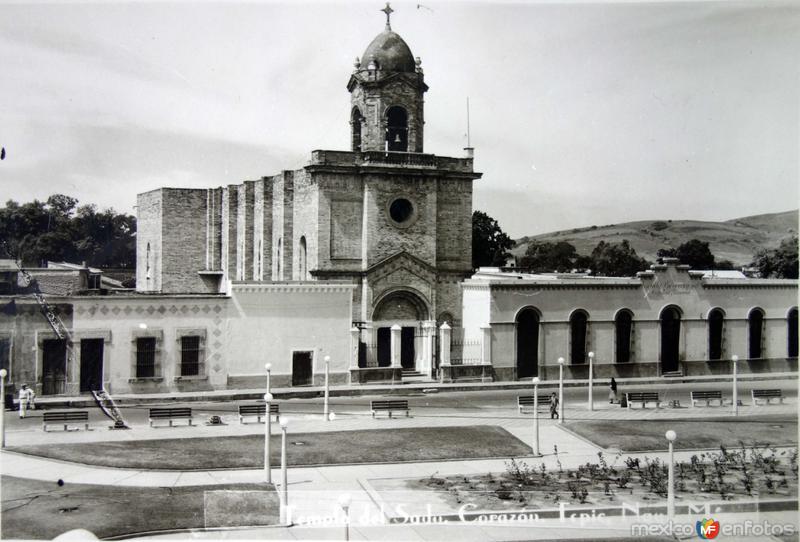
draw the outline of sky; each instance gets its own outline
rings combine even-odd
[[[678,219],[717,220],[797,209],[800,166],[800,2],[583,3],[567,2],[424,2],[393,2],[392,27],[421,59],[429,89],[425,104],[425,153],[462,157],[467,143],[467,97],[470,104],[470,139],[475,151],[475,168],[484,174],[475,184],[473,207],[491,214],[512,237],[635,220]],[[10,3],[0,0],[0,144],[7,152],[0,164],[0,200],[28,201],[58,192],[122,212],[135,213],[136,194],[160,187],[216,187],[302,167],[314,149],[349,150],[350,95],[345,88],[355,59],[384,27],[383,2],[194,2]]]

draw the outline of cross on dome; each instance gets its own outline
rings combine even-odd
[[[387,30],[391,30],[390,23],[390,16],[393,11],[394,11],[391,7],[389,2],[387,2],[385,7],[381,10],[378,10],[384,12],[386,15],[386,28]]]

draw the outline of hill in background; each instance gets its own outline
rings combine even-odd
[[[619,243],[626,238],[640,256],[650,261],[655,261],[658,248],[676,248],[683,243],[692,239],[708,242],[711,251],[717,260],[727,259],[740,266],[750,263],[757,250],[763,248],[776,248],[782,239],[798,233],[798,209],[786,212],[757,215],[719,222],[684,220],[650,220],[581,228],[552,232],[518,239],[516,247],[511,251],[517,257],[524,255],[530,241],[547,242],[565,241],[575,246],[578,254],[589,255],[600,241]]]

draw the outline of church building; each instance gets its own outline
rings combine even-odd
[[[433,340],[438,324],[461,325],[460,282],[471,275],[471,243],[472,183],[482,175],[473,171],[473,157],[444,157],[424,152],[424,97],[427,90],[421,60],[413,55],[408,45],[390,26],[391,7],[386,6],[386,28],[372,40],[355,64],[346,86],[350,94],[351,151],[314,150],[306,167],[234,185],[208,189],[182,189],[162,188],[138,195],[137,291],[144,293],[230,293],[232,282],[343,281],[353,285],[352,322],[359,331],[361,366],[391,366],[391,327],[399,326],[399,355],[403,369],[429,374],[432,368]]]

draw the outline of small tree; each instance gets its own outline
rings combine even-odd
[[[579,257],[574,246],[566,241],[560,241],[555,243],[549,242],[541,242],[532,241],[528,246],[525,255],[520,261],[520,266],[532,269],[539,272],[567,272],[571,270],[575,267],[576,261]]]
[[[514,245],[514,241],[506,234],[502,230],[496,220],[484,212],[476,210],[472,216],[472,264],[473,268],[485,266],[503,266],[509,255],[509,251]]]
[[[798,279],[798,236],[783,239],[778,248],[770,250],[764,249],[758,251],[751,266],[758,268],[760,276],[766,278],[772,277],[777,278]]]
[[[604,276],[614,276],[627,277],[635,275],[638,271],[642,271],[646,269],[648,265],[647,261],[637,255],[636,251],[632,248],[627,240],[624,240],[618,244],[602,241],[596,246],[591,255],[592,263],[592,271],[596,274]]]
[[[682,264],[688,265],[693,269],[711,269],[715,268],[715,257],[711,252],[708,243],[697,239],[693,239],[680,245],[676,251],[676,256]]]

